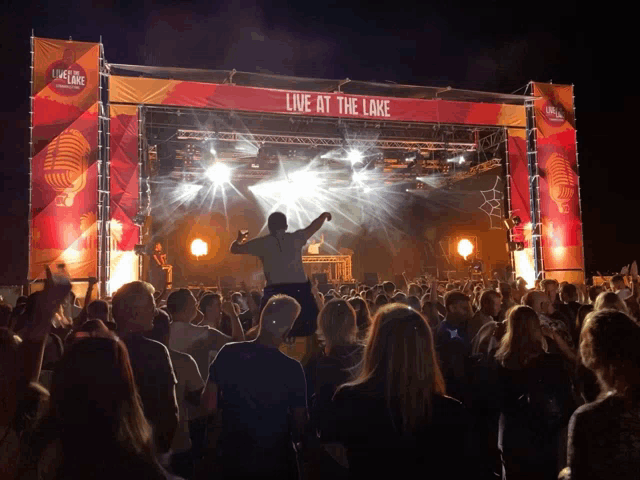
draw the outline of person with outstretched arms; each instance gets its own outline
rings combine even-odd
[[[247,241],[248,237],[248,231],[239,231],[237,239],[232,243],[230,250],[232,254],[247,254],[259,257],[262,261],[266,285],[260,308],[260,312],[273,295],[282,294],[287,295],[297,300],[301,307],[301,312],[292,326],[289,337],[300,337],[312,335],[316,331],[318,308],[312,292],[312,286],[303,268],[302,257],[302,251],[308,241],[323,225],[325,221],[331,221],[331,214],[327,212],[323,213],[305,228],[291,233],[287,232],[288,226],[286,216],[280,212],[273,212],[268,219],[268,235]]]

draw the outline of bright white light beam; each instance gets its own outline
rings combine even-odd
[[[229,183],[231,176],[231,169],[227,165],[217,162],[214,164],[205,171],[205,175],[217,186],[221,185],[225,183]]]

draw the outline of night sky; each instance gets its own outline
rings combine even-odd
[[[258,4],[236,0],[228,2],[141,2],[132,6],[129,2],[100,2],[109,7],[93,8],[85,2],[12,2],[1,14],[3,103],[0,136],[3,157],[1,203],[0,284],[22,284],[26,276],[27,193],[29,104],[29,37],[33,28],[36,36],[94,42],[103,40],[107,61],[113,63],[237,70],[335,79],[340,78],[513,93],[533,81],[575,84],[578,144],[587,272],[616,270],[636,259],[637,178],[640,170],[632,140],[638,137],[632,113],[638,111],[640,97],[632,74],[637,44],[630,12],[601,10],[612,3],[603,4],[589,12],[584,2],[549,2],[422,2],[418,5],[393,2],[332,3],[271,1]]]

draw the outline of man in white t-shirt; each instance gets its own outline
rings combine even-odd
[[[200,407],[200,398],[205,386],[201,373],[194,359],[189,355],[169,348],[170,338],[170,328],[169,315],[160,309],[155,317],[153,330],[147,336],[163,344],[169,349],[169,353],[177,380],[176,391],[176,398],[179,409],[179,424],[172,442],[170,462],[173,473],[186,478],[192,478],[194,473],[194,466],[195,460],[193,455],[189,429],[189,420],[193,418],[190,412],[195,407]]]
[[[614,292],[619,296],[621,300],[625,300],[632,296],[632,292],[626,285],[623,275],[618,274],[613,276],[610,281],[611,287]]]
[[[239,231],[237,240],[232,243],[230,250],[232,254],[247,254],[259,257],[262,261],[265,278],[267,283],[260,307],[261,311],[272,296],[282,294],[290,296],[297,300],[301,307],[301,312],[291,328],[290,337],[309,336],[316,331],[318,308],[311,290],[311,285],[303,268],[302,257],[302,250],[310,238],[321,228],[325,221],[331,221],[331,214],[327,212],[323,213],[305,228],[291,233],[287,233],[288,226],[286,216],[280,212],[275,212],[270,215],[268,219],[269,234],[247,242],[248,231]]]
[[[210,359],[209,351],[217,351],[228,341],[244,341],[244,334],[240,322],[231,303],[229,302],[220,303],[217,296],[218,303],[217,308],[231,317],[232,337],[228,337],[218,330],[207,325],[200,326],[190,323],[196,317],[197,311],[196,299],[189,289],[179,289],[171,294],[167,300],[167,308],[172,320],[170,327],[171,332],[169,348],[181,352],[189,354],[195,359],[202,374],[207,375]],[[202,312],[208,316],[212,312]],[[202,379],[206,381],[206,376]]]

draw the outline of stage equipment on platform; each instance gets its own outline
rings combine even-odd
[[[148,216],[145,212],[138,212],[134,218],[133,217],[133,222],[135,226],[140,227],[144,226],[147,220]]]
[[[516,251],[520,251],[524,250],[524,242],[508,242],[507,245],[510,252]]]
[[[504,220],[504,223],[507,230],[510,230],[517,226],[521,224],[521,218],[518,216],[514,216]]]
[[[352,275],[352,269],[351,256],[347,255],[311,255],[311,256],[302,256],[303,264],[325,264],[330,266],[330,273],[327,280],[331,283],[336,282],[349,282],[353,280]]]
[[[142,244],[138,244],[134,246],[134,250],[135,254],[140,256],[149,254],[147,245]]]

